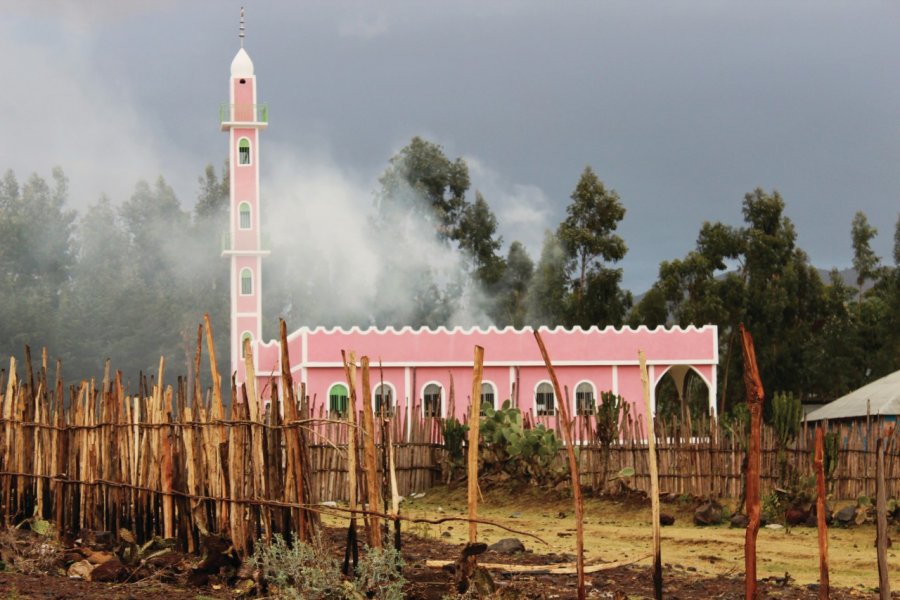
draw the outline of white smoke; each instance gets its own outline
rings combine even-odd
[[[448,326],[488,325],[490,321],[480,307],[483,296],[467,274],[468,259],[457,249],[437,239],[433,225],[413,213],[402,215],[401,221],[393,224],[392,235],[383,237],[373,223],[374,195],[378,185],[378,173],[360,174],[339,166],[328,155],[300,155],[295,148],[268,146],[265,153],[270,165],[261,186],[264,239],[272,254],[267,259],[268,280],[263,282],[264,290],[287,287],[290,292],[286,304],[274,308],[300,321],[296,325],[369,325],[377,323],[380,315],[391,314],[402,320],[415,312],[416,300],[412,292],[419,283],[413,279],[424,271],[430,272],[434,283],[441,291],[459,285],[457,301],[448,310]],[[380,285],[390,279],[394,285]],[[273,276],[286,281],[272,281]]]

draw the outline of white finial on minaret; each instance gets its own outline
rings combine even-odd
[[[244,18],[244,8],[242,5],[240,13],[240,20],[239,35],[241,48],[243,48],[244,44],[245,31]]]

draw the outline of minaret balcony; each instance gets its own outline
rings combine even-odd
[[[252,244],[252,247],[237,248],[231,233],[225,231],[221,237],[221,253],[222,257],[235,255],[244,256],[268,256],[271,251],[259,249],[259,246],[265,247],[269,245],[269,241],[268,236],[264,234],[260,236],[258,244]]]
[[[267,128],[268,122],[268,106],[266,103],[258,104],[234,104],[224,103],[220,105],[220,117],[221,129],[224,131],[233,127],[251,127],[261,129]]]

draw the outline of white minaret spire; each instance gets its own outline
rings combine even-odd
[[[240,10],[240,20],[239,33],[240,45],[242,49],[244,46],[245,31],[244,14],[244,7],[242,6]]]

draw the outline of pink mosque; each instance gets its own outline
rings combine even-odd
[[[342,412],[347,408],[347,389],[340,350],[354,351],[357,356],[368,356],[374,368],[372,401],[389,411],[411,417],[414,409],[426,416],[447,417],[449,387],[452,379],[457,394],[455,417],[463,419],[471,389],[474,345],[486,349],[481,399],[496,406],[508,399],[521,410],[552,421],[562,399],[556,398],[530,328],[414,329],[331,329],[303,327],[287,337],[295,382],[305,382],[308,395],[326,404],[327,410]],[[257,102],[257,84],[251,59],[243,46],[243,25],[241,21],[241,46],[232,62],[229,83],[229,103],[221,106],[221,130],[228,133],[230,172],[230,236],[222,255],[230,260],[231,367],[239,382],[246,376],[240,347],[244,338],[250,338],[260,390],[266,389],[270,376],[280,373],[280,341],[261,341],[262,258],[270,252],[261,248],[259,179],[260,135],[268,126],[268,107]],[[587,414],[601,392],[612,391],[633,404],[632,415],[643,415],[643,401],[637,351],[645,351],[651,383],[651,406],[655,406],[655,387],[666,374],[672,376],[679,395],[689,372],[694,371],[708,386],[710,413],[715,413],[716,368],[718,361],[717,327],[708,325],[702,327],[672,328],[540,329],[561,384],[569,389],[571,414]]]

